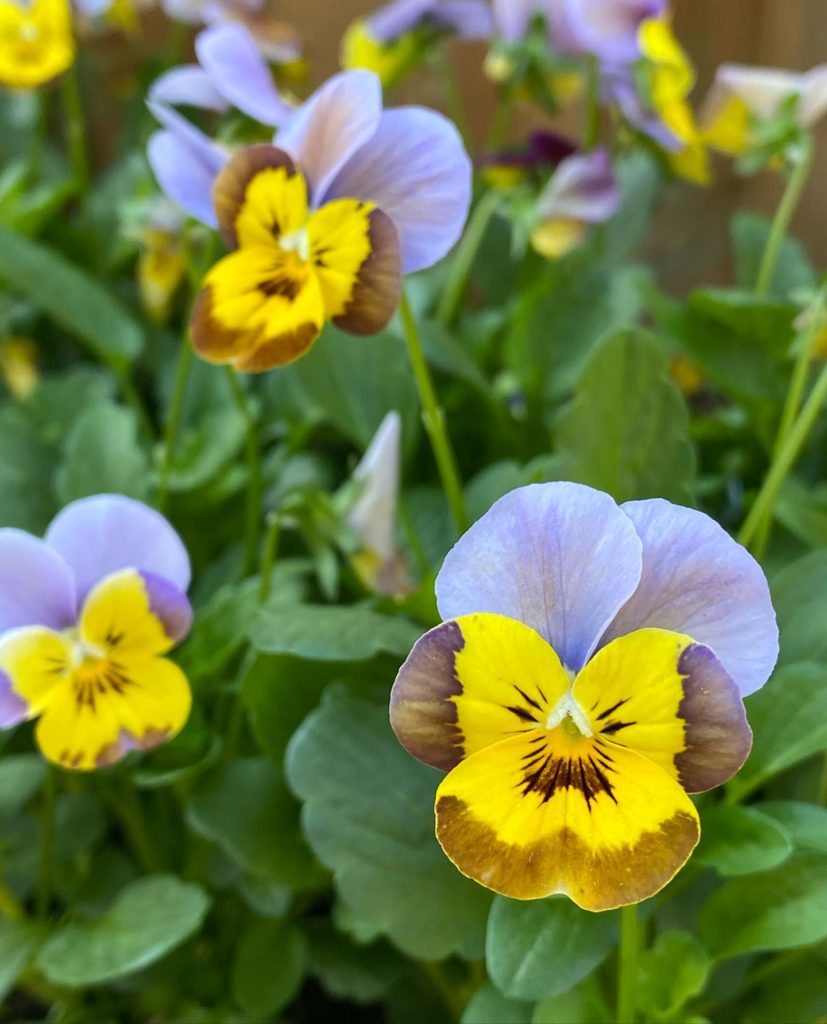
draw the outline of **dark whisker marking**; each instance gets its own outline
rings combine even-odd
[[[613,722],[606,726],[600,731],[604,734],[613,735],[619,731],[628,727],[633,726],[638,723],[632,721],[628,722],[624,722]]]
[[[596,716],[597,720],[600,721],[608,717],[625,704],[628,703],[629,698],[625,698],[620,700],[612,706]]]
[[[542,712],[543,710],[542,706],[529,696],[518,686],[514,683],[514,688],[525,701],[537,711]]]
[[[537,723],[536,718],[527,709],[517,706],[506,706],[506,710],[510,712],[520,719],[527,722]]]

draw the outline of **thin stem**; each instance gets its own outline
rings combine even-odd
[[[144,871],[152,874],[158,866],[156,851],[146,827],[142,805],[131,784],[127,783],[119,789],[106,794],[107,800],[122,826]]]
[[[160,469],[156,504],[159,510],[163,511],[167,502],[175,445],[180,427],[193,355],[193,349],[186,336],[182,342],[178,356],[175,381],[166,421],[164,435],[163,456]]]
[[[472,214],[463,237],[456,252],[436,313],[437,321],[447,328],[453,323],[462,300],[473,265],[485,236],[490,221],[497,209],[502,198],[495,189],[491,189],[480,198]]]
[[[38,920],[44,922],[48,920],[51,895],[53,859],[54,855],[55,815],[57,780],[56,771],[48,765],[44,782],[41,818],[39,864],[36,894],[36,912]]]
[[[799,455],[815,423],[827,397],[827,365],[822,370],[801,412],[789,432],[786,440],[774,459],[760,491],[738,537],[740,543],[751,548],[754,555],[759,559],[763,553],[763,545],[758,542],[765,520],[771,520],[780,490],[792,466]]]
[[[150,444],[155,441],[155,430],[150,416],[137,389],[129,376],[129,371],[115,366],[114,370],[117,376],[122,396],[135,413],[141,430]]]
[[[67,130],[67,142],[70,159],[79,193],[85,191],[89,181],[89,163],[85,138],[85,122],[81,92],[77,69],[77,61],[64,74],[62,81],[62,94]]]
[[[516,96],[516,88],[513,82],[509,82],[501,88],[486,142],[486,152],[495,152],[502,147],[512,115]]]
[[[248,577],[255,571],[258,558],[258,545],[262,498],[262,473],[256,422],[243,389],[236,373],[232,368],[226,367],[224,371],[234,399],[245,422],[245,442],[248,472],[245,538],[245,557],[243,571],[243,577]]]
[[[590,57],[587,66],[587,84],[585,100],[582,148],[585,152],[593,150],[598,144],[600,133],[600,66],[597,57]]]
[[[421,403],[423,420],[434,454],[445,495],[458,533],[462,533],[468,528],[468,519],[462,486],[453,449],[446,428],[444,412],[439,404],[429,370],[422,349],[420,337],[407,295],[403,292],[400,307],[408,353]]]
[[[277,554],[281,530],[281,519],[277,512],[271,512],[267,518],[267,531],[264,543],[261,566],[261,579],[259,593],[259,603],[264,605],[270,594],[273,570]]]
[[[618,964],[617,1024],[634,1024],[636,1017],[636,1008],[638,961],[640,942],[640,928],[637,911],[637,906],[635,904],[621,908],[621,935]]]
[[[798,161],[793,167],[774,218],[760,267],[755,289],[756,295],[760,297],[765,296],[769,291],[780,251],[791,221],[800,200],[812,166],[814,150],[811,139],[808,138]]]
[[[449,115],[454,122],[462,138],[466,148],[469,148],[471,136],[469,120],[465,108],[460,88],[450,59],[443,48],[439,50],[437,60]]]

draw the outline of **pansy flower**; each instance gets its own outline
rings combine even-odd
[[[335,76],[296,111],[277,133],[275,145],[250,146],[235,155],[218,173],[211,192],[220,231],[232,252],[209,271],[194,311],[192,337],[197,351],[210,362],[230,364],[241,371],[260,371],[289,363],[308,351],[327,320],[353,334],[372,334],[384,329],[399,302],[401,275],[431,266],[448,252],[461,235],[470,202],[471,166],[457,129],[443,116],[417,106],[383,110],[380,80],[370,72],[352,71]]]
[[[37,717],[36,740],[46,758],[66,768],[86,771],[113,764],[132,750],[149,750],[175,735],[185,725],[191,705],[190,689],[182,670],[164,656],[188,634],[192,613],[185,593],[190,580],[190,561],[181,540],[162,515],[139,502],[118,495],[100,495],[71,502],[51,523],[43,540],[11,527],[0,531],[0,729]]]
[[[44,85],[68,69],[74,60],[74,44],[69,0],[32,0],[31,4],[8,0],[0,0],[0,85],[13,88],[30,89]]]
[[[402,744],[420,760],[448,772],[436,796],[437,835],[447,855],[464,874],[507,896],[526,900],[564,893],[586,910],[604,910],[646,899],[665,885],[688,859],[699,838],[699,817],[688,795],[725,783],[743,763],[752,743],[741,697],[763,686],[777,660],[778,634],[766,580],[756,561],[705,514],[658,499],[616,504],[608,495],[577,484],[553,483],[520,488],[501,499],[464,535],[448,555],[435,584],[439,609],[446,621],[420,638],[399,673],[392,692],[391,722]]]

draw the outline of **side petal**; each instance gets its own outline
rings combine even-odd
[[[727,781],[740,769],[750,752],[752,737],[738,688],[710,649],[679,633],[649,627],[619,638],[600,650],[577,675],[572,693],[587,715],[595,735],[636,751],[654,762],[689,792],[703,792]]]
[[[25,627],[7,632],[0,639],[0,728],[7,728],[40,713],[61,686],[67,682],[71,656],[70,645],[60,633],[41,627]]]
[[[549,713],[568,690],[569,680],[552,648],[533,630],[515,620],[498,615],[476,613],[437,626],[419,639],[397,676],[391,693],[390,722],[401,744],[420,760],[446,771],[465,758],[515,734],[544,729]]]
[[[799,73],[770,67],[762,67],[732,63],[724,63],[717,69],[713,90],[733,94],[742,100],[754,115],[766,119],[774,116],[780,104],[789,97],[801,94],[805,84],[805,76]]]
[[[462,873],[490,889],[515,899],[538,899],[562,892],[585,910],[602,911],[637,902],[656,894],[681,869],[699,840],[697,811],[684,791],[657,766],[641,755],[620,747],[595,751],[587,740],[567,740],[561,728],[549,733],[530,733],[504,740],[479,752],[452,769],[440,786],[436,797],[437,837],[447,855]]]
[[[368,26],[372,37],[379,42],[385,44],[393,43],[400,36],[410,32],[418,26],[425,17],[434,13],[440,6],[439,0],[391,0],[367,18]]]
[[[471,198],[472,166],[460,135],[454,125],[442,115],[420,107],[408,107],[384,111],[373,136],[351,155],[330,185],[328,197],[354,198],[374,203],[390,217],[399,233],[403,273],[409,273],[429,267],[444,257],[458,240],[466,224]]]
[[[326,199],[329,186],[341,169],[351,158],[377,131],[382,111],[382,98],[380,81],[371,71],[351,70],[335,75],[311,96],[278,131],[277,145],[293,157],[310,184],[314,206],[319,205]]]
[[[172,738],[186,723],[191,707],[191,692],[184,673],[171,661],[161,658],[146,658],[124,665],[117,675],[117,688],[110,685],[108,676],[78,680],[81,685],[60,687],[40,718],[36,731],[36,739],[45,757],[66,768],[81,771],[88,771],[114,764],[132,750],[149,750]]]
[[[216,177],[212,191],[212,200],[221,234],[229,248],[257,245],[272,245],[274,239],[302,228],[307,220],[307,197],[306,184],[288,155],[273,145],[261,144],[245,148],[231,158]]]
[[[53,520],[46,533],[46,542],[62,556],[74,571],[77,581],[78,601],[82,602],[93,586],[105,577],[121,569],[131,568],[156,574],[167,580],[183,592],[187,590],[191,576],[189,556],[179,536],[169,522],[157,511],[142,503],[121,495],[104,494],[81,499],[67,505]]]
[[[320,284],[326,316],[343,329],[353,334],[368,335],[378,333],[388,324],[399,302],[401,291],[401,273],[398,235],[393,223],[384,212],[357,200],[333,200],[312,215],[307,226],[310,259]]]
[[[149,100],[157,104],[172,105],[186,105],[217,112],[225,112],[229,106],[227,99],[216,89],[210,77],[203,67],[195,64],[189,64],[170,69],[153,82],[148,95]]]
[[[18,529],[0,529],[0,633],[22,626],[40,625],[59,630],[74,625],[76,613],[75,575],[62,556],[44,541]]]
[[[554,649],[567,669],[580,670],[609,624],[637,588],[641,570],[641,543],[631,522],[608,495],[577,483],[558,482],[521,487],[504,496],[461,538],[447,556],[435,582],[439,612],[445,620],[484,610],[517,619],[537,631]]]
[[[308,265],[293,259],[293,254],[273,246],[237,250],[217,263],[208,274],[194,310],[191,327],[194,347],[206,361],[221,364],[230,364],[240,371],[259,372],[290,363],[304,354],[318,337],[324,322],[324,306],[318,280]]]
[[[121,659],[139,655],[147,656],[164,654],[188,634],[193,614],[185,594],[165,578],[153,573],[127,569],[115,573],[100,581],[89,594],[84,604],[79,621],[79,632],[83,642],[106,653],[108,658]]]
[[[280,126],[291,115],[293,108],[281,95],[275,85],[273,77],[251,33],[241,23],[227,23],[212,26],[199,33],[195,41],[195,51],[200,64],[206,71],[218,92],[239,110],[265,125]]]
[[[766,577],[757,561],[718,524],[703,513],[658,499],[626,503],[622,508],[632,521],[643,545],[643,569],[638,588],[605,632],[600,644],[649,625],[682,633],[711,648],[745,697],[761,687],[770,676],[778,655],[778,631]]]

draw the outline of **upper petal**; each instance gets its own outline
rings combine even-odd
[[[641,543],[632,523],[607,494],[579,484],[558,482],[521,487],[503,497],[461,538],[447,556],[436,581],[437,602],[442,618],[452,618],[478,611],[494,612],[519,620],[532,627],[552,645],[565,666],[575,671],[580,670],[609,624],[636,589],[641,575]]]
[[[616,213],[621,201],[620,188],[612,167],[610,155],[606,149],[596,149],[588,153],[569,156],[561,162],[538,198],[537,214],[541,219],[562,218],[589,223],[600,223],[606,221]]]
[[[384,111],[374,136],[355,151],[329,187],[329,196],[356,198],[375,203],[392,219],[400,237],[403,274],[429,267],[446,255],[462,234],[467,218],[471,197],[472,167],[460,135],[452,122],[436,112],[417,106]]]
[[[649,625],[682,633],[711,648],[744,696],[760,688],[769,677],[778,657],[778,630],[765,575],[757,561],[718,524],[703,513],[658,499],[625,503],[622,508],[634,524],[643,546],[643,569],[638,588],[605,632],[600,644]]]
[[[386,44],[391,43],[400,36],[414,29],[426,16],[435,12],[439,6],[439,0],[393,0],[372,13],[367,20],[370,33],[377,41]]]
[[[804,85],[798,113],[800,123],[809,128],[822,118],[827,110],[827,64],[822,64],[806,73],[804,77]]]
[[[193,107],[221,112],[225,111],[229,105],[226,98],[216,89],[209,74],[200,65],[190,64],[170,69],[153,82],[149,92],[149,99],[156,104],[188,105]]]
[[[76,612],[75,576],[61,555],[44,541],[18,529],[7,528],[0,530],[0,633],[22,626],[39,625],[59,630],[74,625]]]
[[[105,494],[81,499],[66,506],[53,520],[46,533],[46,542],[60,554],[74,571],[77,582],[78,601],[83,601],[93,586],[105,577],[121,569],[130,568],[158,574],[184,592],[188,588],[191,576],[189,556],[180,538],[169,522],[157,511],[139,502],[121,495]]]
[[[656,17],[663,13],[667,0],[562,0],[562,9],[567,38],[574,49],[594,54],[604,61],[619,62],[631,62],[639,57],[638,30],[644,20]]]
[[[374,73],[361,70],[349,70],[334,76],[293,113],[277,132],[277,145],[295,159],[311,186],[313,204],[319,206],[325,199],[329,185],[348,161],[377,131],[382,111],[381,83]]]
[[[238,23],[227,23],[213,26],[199,33],[195,41],[196,54],[201,65],[209,75],[217,90],[239,110],[264,124],[275,126],[282,125],[294,109],[280,94],[274,83],[273,77],[253,37],[246,27]]]
[[[477,39],[482,40],[490,38],[494,29],[493,17],[490,7],[482,0],[442,0],[433,13],[435,22],[449,29],[461,38],[471,40]]]

